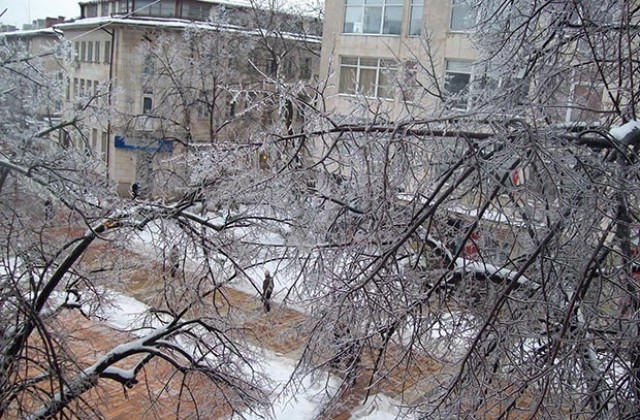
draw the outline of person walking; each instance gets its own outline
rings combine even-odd
[[[274,286],[274,282],[272,277],[269,271],[265,269],[265,276],[263,281],[262,290],[262,300],[265,312],[269,312],[271,308],[270,301],[273,292]]]

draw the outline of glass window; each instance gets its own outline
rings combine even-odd
[[[147,16],[151,15],[149,6],[153,3],[154,0],[136,0],[135,3],[135,10],[132,12],[136,15],[140,15]]]
[[[450,99],[450,103],[453,108],[460,109],[467,109],[468,105],[468,88],[471,82],[472,74],[472,62],[453,60],[447,60],[446,67],[444,87],[446,92]]]
[[[89,41],[87,47],[87,61],[89,62],[93,62],[93,42]]]
[[[364,58],[342,57],[340,68],[339,92],[349,94],[362,94],[366,96],[385,98],[393,98],[395,90],[393,84],[397,70],[397,64],[392,60],[387,60],[375,58]]]
[[[473,27],[475,23],[476,14],[468,0],[451,0],[451,16],[450,29],[453,31],[466,31]]]
[[[97,41],[95,43],[95,62],[98,63],[100,62],[100,43],[101,42]]]
[[[120,0],[119,3],[118,8],[118,12],[124,13],[129,12],[129,4],[128,0]]]
[[[409,35],[413,35],[416,36],[421,34],[422,27],[423,23],[423,17],[424,11],[423,0],[412,0],[411,3],[410,16]]]
[[[111,63],[111,43],[110,41],[106,41],[105,43],[104,58],[104,63],[108,63],[107,64]]]
[[[154,74],[156,69],[155,62],[155,58],[153,55],[149,54],[145,57],[143,65],[143,73],[147,75],[152,75]]]
[[[98,5],[96,4],[89,4],[84,6],[85,8],[85,17],[89,18],[98,16]]]
[[[300,69],[300,77],[303,79],[307,79],[311,78],[312,74],[311,69],[312,62],[310,57],[303,57],[301,62]]]
[[[571,104],[567,111],[567,122],[593,122],[599,120],[599,115],[602,110],[602,103],[603,91],[602,87],[588,84],[574,84],[573,88]]]
[[[107,138],[107,132],[102,132],[101,135],[101,143],[100,154],[102,161],[106,162],[107,150],[108,141],[107,143],[108,136]]]
[[[149,114],[151,111],[153,106],[153,102],[151,97],[144,97],[143,100],[143,114]]]
[[[175,11],[175,5],[174,0],[162,0],[156,3],[151,3],[147,10],[147,13],[141,13],[146,14],[152,16],[173,16]],[[136,7],[138,4],[136,1]]]
[[[347,0],[345,6],[345,17],[343,31],[345,33],[386,34],[400,34],[402,21],[402,8],[403,0]]]
[[[81,61],[83,62],[86,61],[86,43],[85,41],[81,41],[81,45],[80,60]]]

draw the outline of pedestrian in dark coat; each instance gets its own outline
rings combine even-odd
[[[129,191],[131,198],[135,200],[136,199],[140,196],[140,187],[138,183],[137,182],[133,182],[135,183],[131,184],[130,191]]]
[[[180,267],[180,253],[178,248],[177,245],[173,245],[170,251],[169,256],[170,273],[172,278],[176,278],[178,271]]]
[[[269,312],[271,308],[270,304],[270,300],[273,292],[274,286],[274,282],[272,277],[269,271],[265,270],[265,276],[263,281],[262,290],[262,299],[264,307],[265,312]]]

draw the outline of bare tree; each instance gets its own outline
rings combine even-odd
[[[469,88],[452,96],[428,60],[416,66],[424,95],[440,99],[429,118],[422,109],[403,120],[382,123],[383,106],[367,98],[353,98],[368,109],[371,120],[344,124],[323,109],[322,84],[317,85],[318,102],[305,101],[305,130],[292,132],[285,124],[264,126],[243,142],[213,142],[210,147],[175,157],[172,164],[188,166],[177,200],[170,204],[144,199],[124,203],[112,197],[96,206],[93,200],[79,200],[83,177],[58,172],[53,179],[66,181],[49,187],[47,166],[5,157],[3,165],[24,180],[19,188],[48,188],[53,198],[90,228],[79,240],[45,249],[34,232],[21,230],[25,216],[6,204],[8,226],[3,301],[21,311],[4,311],[3,373],[4,412],[27,411],[34,397],[40,404],[31,413],[53,416],[105,378],[131,386],[152,357],[165,360],[186,376],[199,371],[219,386],[234,411],[267,405],[252,356],[264,330],[253,329],[263,316],[275,320],[293,307],[303,313],[292,333],[305,336],[298,367],[288,386],[297,389],[303,376],[329,371],[343,379],[338,389],[325,389],[331,396],[319,416],[335,414],[353,391],[367,399],[380,391],[400,395],[407,410],[425,418],[637,418],[639,386],[637,244],[638,220],[636,91],[638,12],[630,2],[541,2],[502,1],[476,4],[479,59]],[[60,365],[59,358],[30,357],[33,348],[45,355],[73,355],[51,338],[56,310],[46,311],[44,303],[53,302],[54,290],[98,302],[95,273],[85,273],[75,264],[90,244],[105,237],[124,246],[133,242],[140,229],[151,232],[160,255],[177,245],[185,275],[162,279],[162,292],[154,304],[162,325],[149,325],[151,332],[88,367]],[[277,306],[266,315],[259,307],[262,275],[267,269],[278,282]],[[233,286],[253,292],[259,310],[246,314],[233,300]],[[173,103],[192,111],[197,98],[190,87],[174,84]],[[145,354],[130,371],[116,364],[131,355],[127,348]],[[190,122],[186,116],[175,124],[180,138],[188,139]],[[180,66],[184,79],[195,85],[201,75],[190,73],[199,67]],[[157,57],[174,57],[177,52],[167,48]],[[594,101],[592,91],[600,91],[603,102]],[[32,240],[13,241],[18,232]],[[28,242],[36,252],[22,252]],[[77,307],[70,296],[65,306]]]

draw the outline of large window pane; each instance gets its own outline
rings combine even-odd
[[[393,98],[394,94],[394,82],[397,74],[397,70],[392,68],[382,68],[380,72],[378,84],[378,97],[383,98]]]
[[[363,8],[360,6],[353,7],[351,6],[347,6],[345,12],[345,16],[344,27],[343,31],[346,33],[362,33],[363,29]]]
[[[375,58],[360,58],[360,66],[377,68],[379,63],[379,59]]]
[[[400,34],[402,22],[402,6],[387,6],[385,9],[385,13],[383,27],[383,34]]]
[[[352,94],[356,92],[357,68],[355,67],[341,66],[339,88],[339,92]]]
[[[404,0],[347,0],[345,4],[345,13],[343,31],[345,33],[389,34],[400,34],[401,30]]]
[[[445,82],[444,84],[445,90],[451,97],[451,105],[455,108],[462,109],[466,109],[468,105],[468,87],[471,81],[471,75],[472,63],[463,61],[453,60],[448,60],[446,64]]]
[[[409,35],[420,35],[422,28],[422,22],[424,9],[422,3],[418,4],[413,4],[411,7],[410,25],[409,30]]]
[[[339,89],[340,93],[352,94],[357,93],[372,97],[389,98],[393,98],[395,90],[396,78],[398,67],[396,60],[388,59],[345,57],[341,57]]]
[[[358,91],[363,94],[369,96],[375,96],[376,92],[375,88],[376,84],[377,73],[376,69],[362,68],[361,67],[359,76]]]
[[[372,6],[364,8],[364,33],[380,33],[380,28],[382,17],[382,7],[376,6]]]
[[[454,31],[465,31],[473,27],[475,19],[475,13],[472,9],[470,3],[466,0],[452,0],[451,21],[450,25],[450,29]]]

